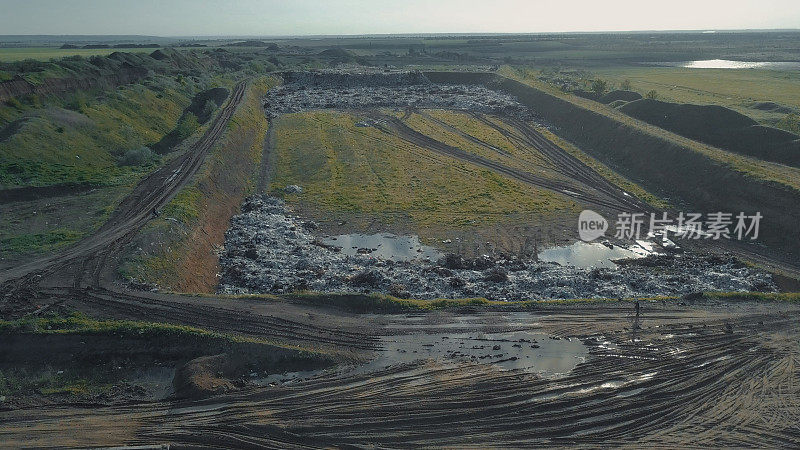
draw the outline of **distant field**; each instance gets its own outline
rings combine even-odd
[[[593,74],[612,82],[618,87],[626,79],[630,80],[633,89],[643,93],[652,90],[656,90],[660,98],[683,103],[716,104],[731,107],[745,107],[756,101],[769,101],[800,108],[800,71],[789,71],[746,69],[697,69],[674,67],[610,67],[604,68],[592,69]]]
[[[156,48],[117,48],[85,49],[62,49],[54,47],[26,47],[24,48],[0,48],[0,61],[5,62],[10,62],[28,59],[41,60],[59,59],[64,57],[78,55],[82,56],[107,55],[117,51],[128,52],[151,53]]]

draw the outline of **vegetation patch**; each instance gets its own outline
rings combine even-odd
[[[78,92],[64,99],[53,97],[40,107],[25,107],[25,113],[28,118],[24,127],[0,143],[0,186],[44,186],[50,184],[70,182],[92,182],[110,185],[117,183],[118,179],[133,173],[141,175],[152,170],[151,159],[142,160],[140,164],[128,164],[125,158],[127,153],[157,141],[172,128],[189,100],[189,94],[197,87],[174,85],[168,78],[160,78],[162,85],[149,88],[142,85],[135,85],[120,87],[107,94]]]
[[[86,234],[75,230],[63,229],[55,229],[45,233],[21,234],[6,238],[0,239],[0,254],[15,253],[27,253],[35,251],[52,251],[77,241]]]
[[[516,180],[442,156],[371,127],[356,127],[359,117],[342,112],[319,111],[281,116],[275,128],[277,168],[269,190],[275,195],[284,197],[288,204],[301,208],[319,216],[368,216],[389,224],[403,220],[424,239],[434,236],[433,230],[454,229],[519,220],[523,216],[526,222],[535,221],[536,217],[568,214],[577,210],[577,205],[562,195],[545,190],[532,188]],[[297,184],[303,188],[302,193],[284,194],[284,187]],[[457,143],[464,144],[457,135],[448,135]]]

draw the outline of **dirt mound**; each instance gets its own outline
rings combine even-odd
[[[277,44],[273,43],[266,42],[259,40],[246,40],[244,41],[231,43],[224,46],[231,47],[265,47],[270,50],[277,51],[281,49]]]
[[[219,354],[211,356],[205,356],[193,359],[177,369],[173,382],[175,396],[181,398],[196,398],[212,394],[228,392],[233,390],[237,387],[231,379],[240,368],[228,354]]]
[[[766,160],[800,167],[800,136],[775,128],[760,125],[754,120],[737,112],[721,106],[709,105],[678,104],[649,99],[641,99],[620,107],[619,110],[633,117],[697,141],[742,154]]]
[[[697,135],[709,133],[711,128],[718,128],[726,131],[756,125],[756,121],[737,112],[721,106],[712,105],[679,104],[650,99],[644,99],[631,103],[622,110],[627,114],[665,128],[681,131],[683,133]]]
[[[572,94],[580,97],[589,99],[595,101],[599,101],[600,97],[594,92],[578,89],[576,90],[572,91]]]
[[[317,55],[330,58],[352,61],[356,60],[355,59],[355,55],[351,52],[345,49],[341,48],[332,48],[321,51]]]
[[[638,93],[633,91],[623,90],[616,90],[610,92],[599,99],[600,103],[609,104],[613,102],[621,100],[622,101],[629,102],[638,100],[642,99],[642,95]]]
[[[161,50],[156,50],[151,53],[150,52],[150,57],[157,60],[164,60],[170,58]]]

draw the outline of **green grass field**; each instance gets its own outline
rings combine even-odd
[[[582,208],[571,199],[548,190],[533,188],[518,181],[410,144],[397,137],[371,127],[354,127],[360,118],[351,114],[329,111],[284,115],[275,124],[277,167],[270,186],[272,192],[282,196],[284,186],[296,184],[303,187],[302,194],[285,194],[288,205],[298,208],[316,220],[345,220],[356,229],[380,223],[383,230],[412,232],[429,241],[451,236],[453,232],[495,233],[507,226],[530,224],[570,223]]]
[[[745,107],[755,101],[769,101],[800,108],[800,71],[788,71],[745,69],[699,69],[675,67],[610,67],[592,69],[592,73],[619,86],[626,79],[630,80],[633,89],[642,93],[655,90],[662,99],[681,103],[714,104],[730,107]]]
[[[170,157],[152,155],[139,163],[125,163],[125,155],[157,142],[173,128],[194,94],[207,85],[194,82],[181,83],[169,77],[160,76],[147,85],[131,84],[101,93],[80,91],[66,96],[0,103],[0,123],[20,121],[21,125],[8,133],[0,143],[0,189],[69,184],[84,184],[93,188],[76,194],[22,203],[0,204],[0,261],[56,249],[76,241],[100,226],[119,201],[144,176]]]

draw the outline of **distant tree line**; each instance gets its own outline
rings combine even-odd
[[[112,45],[106,44],[88,44],[81,46],[78,45],[65,43],[59,48],[64,49],[95,49],[118,48],[159,48],[162,46],[158,44],[116,44]]]

